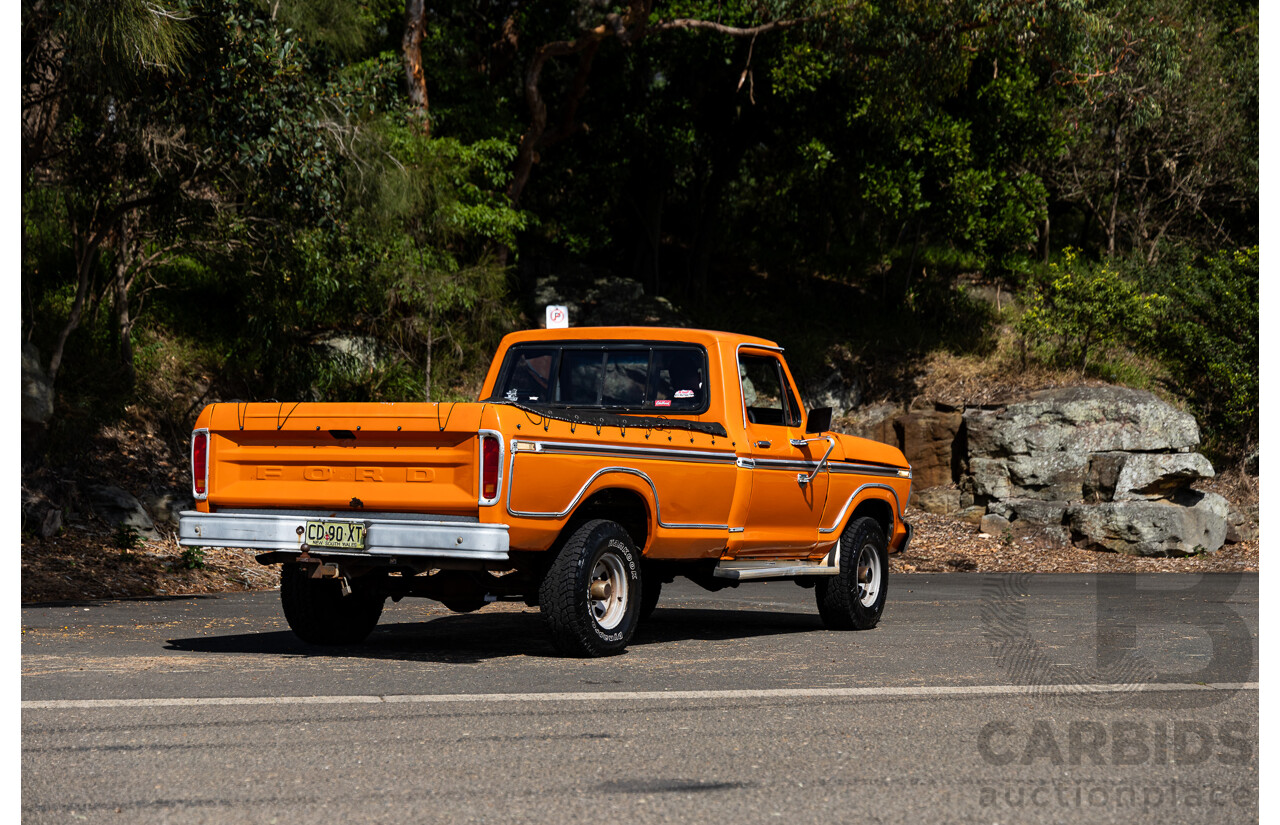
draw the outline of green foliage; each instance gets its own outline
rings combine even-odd
[[[1066,248],[1061,263],[1052,263],[1027,285],[1022,301],[1027,308],[1016,326],[1037,355],[1061,366],[1072,367],[1083,373],[1088,369],[1090,357],[1128,339],[1133,331],[1149,327],[1161,302],[1160,296],[1143,293],[1108,262],[1092,263],[1081,259],[1078,249]]]
[[[204,569],[206,565],[204,548],[191,546],[187,546],[182,548],[181,559],[181,563],[184,568],[190,570]]]
[[[1221,251],[1199,259],[1184,253],[1141,271],[1145,288],[1160,292],[1167,300],[1161,301],[1153,324],[1144,336],[1144,343],[1169,367],[1179,391],[1187,394],[1210,441],[1218,451],[1238,457],[1257,445],[1259,434],[1259,251],[1257,246],[1229,251]]]
[[[1062,217],[1083,222],[1085,232],[1097,234],[1097,246],[1109,255],[1137,251],[1153,263],[1163,248],[1187,246],[1202,252],[1257,236],[1258,141],[1257,72],[1258,37],[1257,4],[1207,4],[1184,0],[1151,0],[1138,4],[1114,0],[1091,7],[1072,30],[1057,73],[1060,91],[1057,116],[1068,139],[1059,157],[1044,156],[1039,163],[1061,203],[1073,206]]]
[[[192,31],[185,24],[191,14],[188,0],[148,2],[143,0],[51,0],[22,0],[24,50],[33,49],[41,38],[50,35],[64,41],[67,60],[66,68],[98,90],[125,85],[138,90],[153,72],[162,76],[180,72],[182,60],[194,46]]]
[[[1258,443],[1259,367],[1258,363],[1259,287],[1258,247],[1252,247],[1197,257],[1184,250],[1170,254],[1153,266],[1139,257],[1098,263],[1084,261],[1077,250],[1066,249],[1061,263],[1053,263],[1031,280],[1023,297],[1026,310],[1016,325],[1035,357],[1135,387],[1159,382],[1168,390],[1190,401],[1212,452],[1237,459]],[[1157,366],[1141,364],[1141,353],[1155,359]],[[1116,357],[1106,358],[1107,351],[1118,351]]]
[[[122,551],[122,554],[126,554],[130,551],[141,548],[144,542],[143,537],[133,526],[121,523],[116,526],[111,539],[112,546]]]

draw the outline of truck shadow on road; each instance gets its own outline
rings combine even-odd
[[[326,658],[358,658],[466,664],[513,656],[562,658],[547,639],[541,617],[535,609],[514,613],[448,615],[423,621],[380,624],[362,645],[315,646],[301,641],[290,631],[212,635],[168,640],[165,649],[190,652]],[[681,642],[712,642],[826,632],[816,614],[743,610],[659,609],[637,631],[628,650]]]

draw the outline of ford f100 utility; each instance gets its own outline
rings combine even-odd
[[[539,607],[554,646],[569,655],[598,656],[621,652],[659,600],[662,585],[681,575],[712,591],[756,580],[790,579],[815,591],[819,615],[829,628],[867,629],[879,622],[887,594],[888,552],[906,547],[912,530],[902,519],[912,470],[895,447],[830,431],[830,409],[804,410],[780,347],[761,338],[718,332],[669,328],[587,327],[516,332],[503,339],[476,403],[214,403],[201,411],[191,445],[195,510],[181,514],[180,544],[257,549],[261,564],[282,564],[281,597],[284,616],[299,638],[315,644],[358,644],[374,629],[387,598],[427,597],[463,613],[503,599]]]

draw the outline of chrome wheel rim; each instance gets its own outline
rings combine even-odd
[[[880,557],[875,546],[869,542],[860,549],[856,564],[856,596],[859,602],[865,607],[874,607],[882,587],[883,578]]]
[[[598,558],[593,567],[588,592],[588,604],[594,620],[602,629],[612,630],[621,624],[625,616],[629,594],[629,584],[622,561],[617,555],[611,552],[606,552]]]

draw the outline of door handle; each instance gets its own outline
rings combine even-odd
[[[762,449],[766,449],[771,447],[771,442],[767,440],[756,441],[755,446]]]

